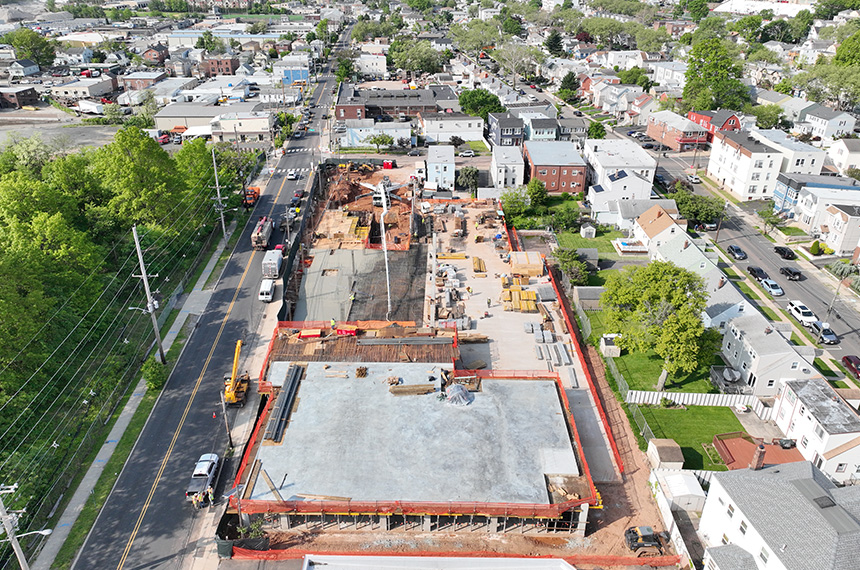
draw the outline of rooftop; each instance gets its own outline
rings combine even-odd
[[[433,145],[428,148],[427,161],[428,163],[449,162],[454,162],[454,147],[450,145]]]
[[[637,218],[637,223],[649,238],[653,238],[671,226],[676,225],[682,228],[686,229],[686,220],[676,220],[669,215],[660,205],[655,205]]]
[[[820,107],[807,111],[807,117],[815,117],[820,118],[826,120],[830,120],[845,114],[843,111],[837,111],[824,106],[820,106]]]
[[[172,103],[166,106],[157,113],[156,118],[166,118],[207,117],[212,118],[229,112],[234,113],[256,111],[260,107],[260,103],[236,103],[229,105],[215,105],[203,103]]]
[[[634,141],[626,139],[587,139],[585,146],[589,160],[593,160],[599,164],[605,169],[624,168],[655,168],[656,160],[651,156]]]
[[[142,72],[136,72],[123,76],[124,80],[148,79],[153,80],[158,79],[166,75],[164,71],[154,71],[146,72],[140,71]]]
[[[525,141],[524,146],[535,165],[581,166],[585,166],[585,162],[577,150],[575,143],[566,141]]]
[[[516,146],[505,146],[497,145],[493,147],[493,158],[496,164],[517,164],[521,165],[525,163],[522,155],[521,148]]]
[[[685,132],[694,132],[703,133],[708,132],[704,128],[698,125],[689,119],[671,111],[667,110],[653,112],[648,120],[652,120],[656,123],[664,123],[669,127],[678,131]]]
[[[719,138],[724,138],[730,145],[745,149],[754,154],[779,154],[779,151],[751,136],[749,132],[743,131],[719,131],[716,136]]]
[[[860,417],[856,411],[840,397],[830,385],[823,379],[810,379],[806,380],[789,380],[785,383],[795,394],[825,431],[830,435],[860,432]]]
[[[799,141],[791,137],[783,131],[778,129],[772,129],[760,130],[756,129],[750,132],[753,136],[760,137],[773,144],[798,152],[823,152],[823,151],[805,143]]]
[[[451,406],[437,394],[395,396],[389,392],[388,378],[396,377],[405,385],[426,383],[432,375],[438,383],[442,370],[451,368],[450,362],[428,363],[370,363],[364,361],[347,363],[310,362],[297,390],[300,404],[293,410],[281,444],[261,445],[257,456],[271,481],[281,482],[281,495],[286,501],[306,494],[349,498],[358,501],[471,501],[501,503],[550,504],[547,475],[555,475],[582,480],[556,384],[548,380],[482,380],[479,392],[468,392],[473,399],[467,406]],[[252,499],[276,500],[270,486],[260,477],[253,488]],[[367,377],[355,378],[352,373],[359,366],[367,366]],[[588,488],[579,489],[580,496],[587,496]]]
[[[755,438],[746,433],[738,432],[737,433],[716,435],[714,439],[717,451],[729,470],[746,469],[751,464],[758,445],[765,445],[764,465],[777,465],[804,461],[804,457],[797,448],[783,449],[780,445],[772,443],[764,443],[761,439]]]

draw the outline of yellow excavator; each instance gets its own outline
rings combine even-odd
[[[237,373],[241,348],[243,343],[239,339],[236,344],[232,371],[230,375],[225,375],[224,380],[225,387],[224,396],[226,404],[244,406],[246,395],[250,382],[250,377],[247,372],[241,375]]]

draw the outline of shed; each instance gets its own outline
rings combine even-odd
[[[701,512],[704,507],[706,495],[694,473],[682,471],[674,473],[666,473],[658,475],[663,492],[671,506],[672,510],[691,512]]]
[[[580,229],[580,234],[582,238],[590,239],[596,237],[596,228],[590,224],[583,224]]]
[[[605,357],[621,357],[621,348],[615,344],[615,339],[617,335],[613,334],[606,334],[601,337],[600,346],[601,354]]]
[[[667,469],[678,470],[683,469],[684,458],[680,447],[673,439],[663,439],[653,438],[648,442],[647,452],[647,456],[653,469]]]
[[[541,277],[544,273],[544,262],[543,257],[538,251],[527,251],[525,252],[511,252],[510,259],[511,269],[512,273],[532,277]]]

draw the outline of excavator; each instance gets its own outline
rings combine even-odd
[[[236,345],[232,370],[231,375],[224,375],[224,383],[225,387],[224,394],[225,403],[229,405],[235,405],[244,406],[246,395],[250,382],[250,375],[246,372],[239,376],[237,372],[242,344],[242,340],[238,340]]]

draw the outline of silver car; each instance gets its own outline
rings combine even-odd
[[[839,344],[839,337],[831,330],[828,323],[823,323],[820,321],[814,321],[809,328],[812,335],[819,339],[822,344]]]

